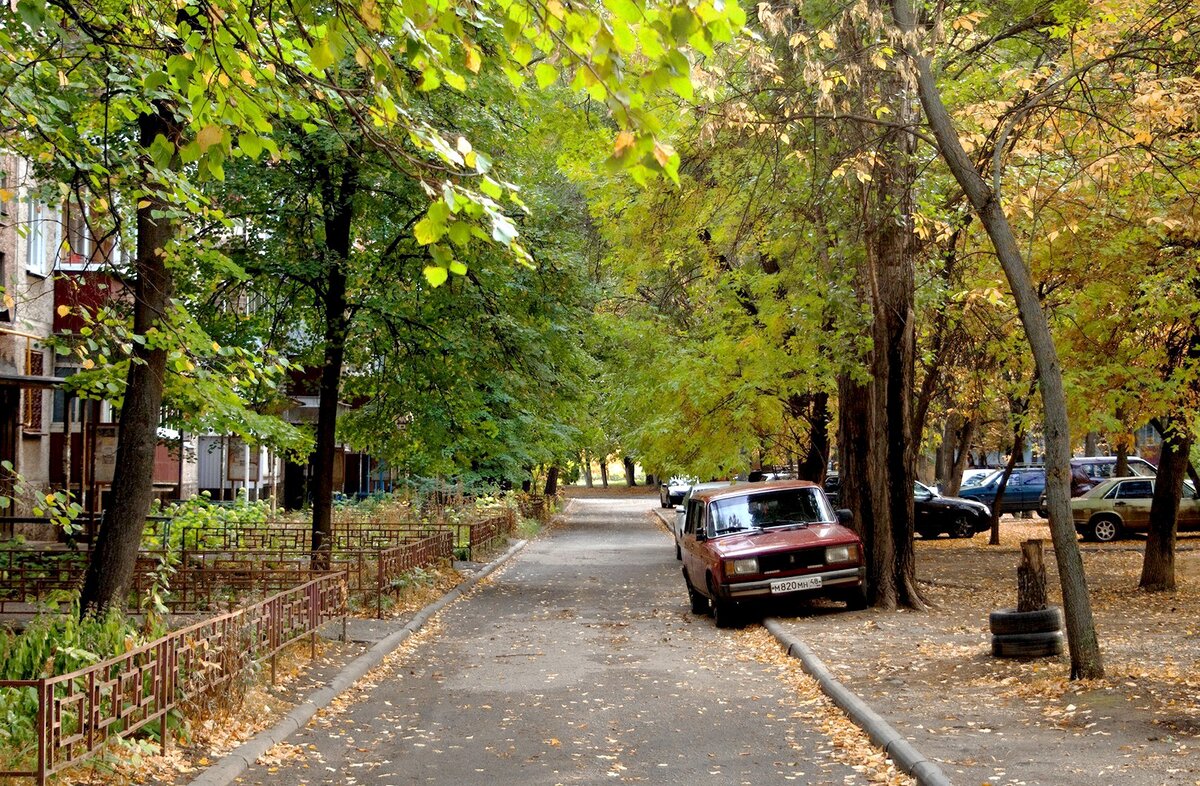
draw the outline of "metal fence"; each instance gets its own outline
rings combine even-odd
[[[97,752],[110,737],[128,737],[156,722],[164,750],[171,736],[164,729],[168,713],[180,706],[227,690],[231,683],[257,663],[270,659],[273,677],[275,656],[285,647],[309,635],[315,655],[316,630],[327,621],[346,616],[346,574],[339,572],[325,574],[251,605],[183,628],[120,656],[68,674],[35,680],[0,682],[0,691],[20,691],[18,703],[27,702],[35,707],[36,750],[29,754],[25,768],[0,771],[0,777],[32,778],[40,786],[52,775],[79,764]]]
[[[316,578],[326,571],[313,569],[311,551],[279,548],[269,550],[195,549],[181,551],[169,579],[169,590],[162,599],[172,613],[210,612],[231,609],[243,604],[247,598],[272,594]],[[35,614],[44,609],[46,603],[57,598],[65,599],[82,586],[88,558],[88,552],[44,548],[0,549],[0,614]],[[382,614],[383,594],[391,590],[402,573],[454,556],[454,535],[445,529],[421,538],[413,534],[404,543],[391,539],[389,547],[334,551],[329,560],[329,569],[345,574],[349,593],[369,603],[373,594],[377,613]],[[167,555],[160,551],[140,551],[127,601],[131,609],[153,589],[156,572]]]

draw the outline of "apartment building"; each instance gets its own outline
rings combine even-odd
[[[32,489],[47,490],[50,486],[50,416],[54,390],[58,383],[53,374],[53,355],[45,341],[53,329],[55,302],[53,273],[56,254],[61,241],[59,212],[46,203],[34,187],[26,163],[16,156],[0,155],[0,287],[4,288],[0,296],[0,461],[8,461]],[[0,472],[0,493],[11,489],[12,477]]]

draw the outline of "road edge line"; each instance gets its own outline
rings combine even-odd
[[[763,625],[779,642],[789,655],[800,660],[803,669],[816,680],[824,693],[858,726],[867,734],[873,744],[882,749],[902,771],[915,778],[921,786],[953,786],[939,765],[923,755],[903,736],[861,698],[836,679],[817,655],[801,640],[784,629],[778,619],[770,617],[763,620]]]
[[[259,732],[228,753],[189,782],[187,786],[227,786],[243,775],[262,755],[297,731],[305,727],[318,711],[328,706],[334,699],[383,662],[384,658],[420,629],[435,615],[473,588],[482,580],[516,556],[527,544],[528,540],[519,540],[504,553],[437,600],[422,608],[404,627],[381,640],[350,662],[331,680],[323,687],[316,689],[272,726]]]

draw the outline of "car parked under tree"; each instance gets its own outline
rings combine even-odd
[[[819,486],[805,481],[786,481],[757,484],[741,484],[725,489],[697,492],[688,500],[680,541],[684,565],[682,571],[692,610],[696,613],[711,611],[718,627],[736,625],[743,610],[753,601],[819,595],[845,601],[850,608],[865,608],[865,571],[861,541],[856,534],[840,522],[849,520],[849,511],[835,511]]]

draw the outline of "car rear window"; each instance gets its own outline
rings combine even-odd
[[[739,531],[764,529],[772,527],[835,521],[835,515],[824,497],[815,487],[772,491],[722,499],[712,502],[709,534],[714,536]]]

